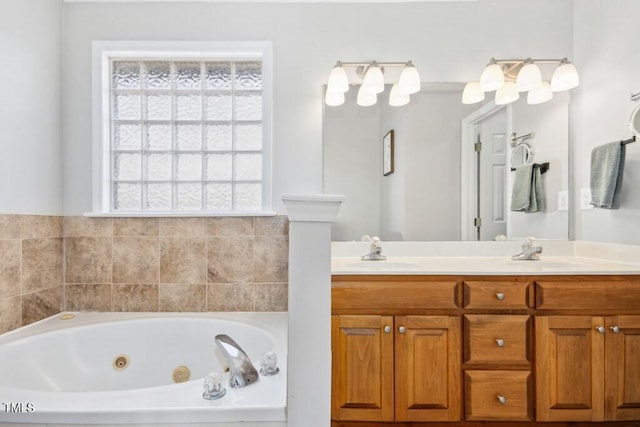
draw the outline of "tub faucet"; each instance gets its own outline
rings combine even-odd
[[[371,243],[369,253],[361,257],[362,260],[386,260],[386,256],[381,255],[382,247],[381,240],[376,236],[369,239],[370,243]]]
[[[215,342],[229,365],[230,373],[230,386],[236,388],[243,387],[258,381],[259,377],[258,372],[252,364],[249,358],[242,348],[230,337],[224,334],[220,334],[215,337]]]
[[[522,252],[511,257],[514,260],[540,260],[539,254],[542,253],[542,246],[535,246],[535,238],[529,237],[523,242],[522,247]]]

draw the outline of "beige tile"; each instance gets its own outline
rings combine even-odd
[[[206,232],[206,225],[205,218],[160,218],[160,236],[169,237],[203,237]]]
[[[21,293],[21,240],[0,240],[0,298],[5,298],[22,294]]]
[[[288,282],[288,236],[267,236],[269,237],[256,236],[254,242],[255,282]]]
[[[287,311],[288,307],[288,288],[287,283],[256,283],[254,287],[255,311],[273,311],[280,312]]]
[[[160,283],[186,283],[197,284],[206,282],[206,240],[203,238],[174,238],[160,237]]]
[[[0,334],[10,331],[19,327],[22,325],[22,310],[21,295],[8,298],[0,298]]]
[[[224,312],[237,311],[254,311],[253,284],[223,283],[207,284],[207,311],[220,311]]]
[[[158,284],[114,284],[112,292],[112,311],[117,312],[131,311],[136,312],[158,312]]]
[[[113,283],[158,283],[159,279],[159,238],[155,237],[113,237],[113,264],[112,277]]]
[[[57,216],[46,216],[24,215],[22,218],[22,238],[28,239],[43,238],[56,238],[63,237],[63,217]]]
[[[289,224],[288,217],[283,215],[278,216],[266,217],[255,217],[253,218],[255,233],[256,236],[260,236],[283,235],[288,236],[289,232]]]
[[[113,236],[129,236],[133,237],[138,236],[159,236],[159,218],[136,218],[133,217],[129,218],[113,218]]]
[[[68,216],[64,218],[64,235],[71,237],[111,237],[113,233],[113,222],[111,218],[97,218],[77,216]]]
[[[22,243],[22,292],[26,293],[63,285],[63,238],[42,238],[40,239],[25,239]]]
[[[67,237],[65,240],[65,283],[110,283],[112,279],[111,271],[112,263],[112,238],[102,237]]]
[[[63,303],[63,287],[60,286],[43,290],[23,295],[22,300],[22,324],[26,325],[56,314],[61,312]]]
[[[235,283],[252,282],[254,278],[253,241],[252,237],[213,237],[208,239],[207,244],[207,283]]]
[[[70,284],[65,286],[65,290],[66,302],[64,310],[69,311],[103,311],[107,312],[111,311],[111,302],[112,284]]]
[[[159,284],[159,311],[170,312],[201,312],[206,311],[206,284],[191,285],[185,284]]]
[[[20,215],[1,214],[0,217],[0,239],[21,239],[21,222],[22,220]]]
[[[253,229],[253,220],[249,217],[217,217],[215,218],[207,218],[206,222],[207,226],[207,236],[252,236],[254,232]]]

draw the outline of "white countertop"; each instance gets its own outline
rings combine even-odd
[[[640,247],[628,245],[607,244],[584,242],[539,241],[538,245],[543,247],[543,252],[540,256],[540,260],[512,260],[511,255],[519,252],[520,242],[391,242],[383,243],[383,252],[388,258],[383,261],[362,261],[360,255],[368,252],[368,244],[359,242],[333,243],[332,250],[331,270],[333,275],[365,275],[370,274],[417,275],[421,274],[432,275],[627,275],[640,274]]]

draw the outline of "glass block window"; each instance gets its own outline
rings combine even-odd
[[[215,212],[260,211],[264,206],[265,147],[263,123],[263,62],[259,59],[206,60],[137,58],[110,58],[109,118],[110,136],[109,162],[110,188],[109,202],[111,212]]]

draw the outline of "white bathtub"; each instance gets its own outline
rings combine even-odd
[[[287,323],[286,313],[63,313],[0,336],[0,423],[91,424],[197,424],[223,426],[243,422],[242,427],[286,427]],[[274,376],[261,376],[258,382],[242,388],[227,387],[227,394],[219,400],[206,400],[202,398],[204,376],[212,371],[223,372],[226,364],[214,341],[216,334],[228,334],[244,349],[258,371],[262,354],[273,350],[278,356],[280,372]],[[175,384],[173,377],[174,369],[186,366],[190,372],[190,380]],[[114,361],[120,356],[126,356],[128,363],[124,369],[114,369]]]

